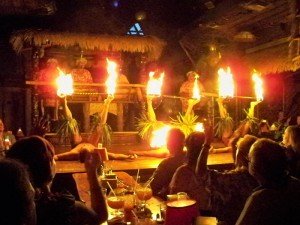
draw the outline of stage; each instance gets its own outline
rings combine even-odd
[[[124,171],[130,174],[134,174],[138,169],[144,172],[150,173],[153,172],[164,158],[149,157],[143,156],[139,156],[135,159],[117,160],[109,160],[104,162],[106,167],[110,168],[114,171]],[[208,166],[212,168],[221,170],[228,169],[232,168],[233,164],[232,152],[225,153],[209,154],[208,161]],[[132,151],[138,152],[139,150],[143,151],[147,150],[152,151],[148,145],[144,143],[138,143],[132,144],[126,143],[128,144],[113,144],[107,151],[114,153],[127,154]],[[85,171],[84,164],[77,161],[57,161],[57,173],[84,173]],[[222,147],[222,144],[218,142],[214,142],[213,145],[215,147]]]

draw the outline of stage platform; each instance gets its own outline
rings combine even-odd
[[[130,174],[135,174],[138,169],[148,173],[152,173],[156,169],[159,164],[164,158],[149,157],[143,156],[139,156],[135,159],[117,160],[109,160],[105,162],[106,166],[114,171],[124,171]],[[233,163],[232,152],[226,153],[209,154],[208,161],[208,166],[212,168],[220,170],[229,169],[233,167]],[[84,165],[77,161],[57,161],[57,173],[81,173],[85,172]],[[147,150],[151,151],[149,147],[145,144],[125,145],[119,145],[115,144],[110,147],[109,152],[127,154],[131,150],[139,151],[139,150],[143,151]],[[214,146],[221,146],[220,143],[214,143]]]

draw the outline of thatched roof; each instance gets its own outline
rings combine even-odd
[[[56,10],[55,2],[51,0],[44,1],[38,0],[1,0],[0,3],[0,15],[28,15],[32,14],[45,15],[49,15],[53,14]]]
[[[84,50],[116,51],[148,53],[149,59],[157,59],[161,56],[162,51],[166,44],[163,40],[153,36],[122,36],[100,35],[91,34],[69,33],[68,32],[62,33],[34,31],[30,31],[21,31],[17,32],[11,36],[10,41],[12,45],[14,50],[18,53],[22,51],[24,47],[29,45],[32,46],[40,47],[48,45],[54,46],[58,46],[66,48],[72,47],[77,45]]]
[[[300,65],[297,63],[292,61],[289,56],[289,45],[288,38],[284,38],[286,39],[282,39],[281,43],[275,46],[270,46],[270,47],[254,51],[256,49],[251,49],[247,50],[244,59],[248,65],[264,74],[271,73],[277,73],[287,71],[295,71],[300,68]]]

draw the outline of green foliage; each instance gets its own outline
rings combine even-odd
[[[250,125],[250,129],[252,133],[256,133],[258,129],[258,125],[259,119],[253,116],[251,116],[251,113],[245,109],[243,110],[246,115],[246,118],[242,121],[244,122],[248,122]]]
[[[149,141],[151,137],[153,130],[156,130],[164,126],[164,123],[160,121],[152,120],[150,120],[146,114],[147,113],[142,113],[140,117],[141,118],[137,118],[137,129],[142,139]]]
[[[56,132],[59,137],[60,141],[62,142],[63,139],[70,137],[70,135],[75,134],[73,133],[79,132],[79,129],[78,122],[73,118],[69,120],[64,118],[64,119],[61,120],[60,123],[59,127]]]
[[[187,115],[182,115],[180,112],[179,115],[177,115],[176,119],[172,119],[171,123],[173,127],[176,127],[182,130],[184,133],[186,137],[192,132],[193,132],[195,127],[198,116],[197,116],[192,113]]]
[[[234,126],[234,122],[232,118],[229,116],[224,117],[226,118],[220,118],[220,119],[216,125],[215,125],[214,129],[216,130],[215,134],[218,138],[222,138],[223,134],[227,132],[232,132]]]
[[[104,146],[110,146],[111,142],[111,136],[112,130],[110,126],[106,123],[99,128],[102,129],[102,138],[101,142],[103,145]],[[99,124],[101,120],[100,121],[100,117],[98,113],[96,113],[92,115],[91,120],[91,132],[94,132],[97,127]]]

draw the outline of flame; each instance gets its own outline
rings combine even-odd
[[[166,145],[167,134],[171,127],[167,125],[165,125],[165,126],[159,129],[153,131],[152,133],[152,137],[150,142],[150,146],[153,148],[158,148]]]
[[[226,71],[222,68],[221,67],[218,71],[219,77],[218,81],[219,83],[219,96],[224,98],[229,97],[233,97],[234,93],[234,85],[233,76],[231,72],[230,67],[229,68],[228,66]]]
[[[204,132],[205,130],[204,131],[204,127],[203,123],[197,122],[199,123],[196,123],[194,130],[200,132]]]
[[[68,95],[72,95],[74,93],[73,84],[73,79],[71,75],[72,74],[65,74],[61,69],[57,67],[58,71],[59,71],[59,75],[56,79],[57,91],[57,95],[62,98],[68,96]]]
[[[201,99],[200,89],[198,83],[198,81],[199,75],[195,75],[195,78],[193,88],[193,94],[192,98],[199,100]]]
[[[263,101],[263,80],[261,78],[261,74],[255,70],[254,69],[252,75],[252,79],[254,82],[254,87],[257,101]]]
[[[107,59],[107,67],[108,77],[105,83],[107,88],[107,94],[113,96],[115,93],[117,80],[118,74],[116,70],[117,68],[117,64],[114,62]]]
[[[155,72],[150,72],[149,75],[149,80],[147,84],[147,95],[151,95],[160,96],[161,94],[161,90],[163,82],[164,74],[165,73],[161,73],[159,78],[155,79],[154,76]]]

